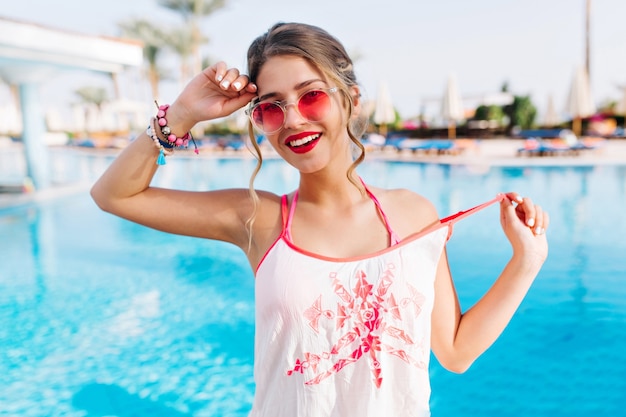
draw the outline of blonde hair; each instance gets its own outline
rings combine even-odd
[[[362,114],[353,118],[354,98],[351,93],[351,88],[358,86],[352,61],[342,44],[326,31],[316,26],[300,23],[277,23],[265,33],[254,40],[248,50],[247,57],[248,73],[251,82],[256,83],[260,70],[267,60],[272,57],[288,55],[303,58],[320,71],[330,81],[336,86],[341,93],[347,106],[348,112],[346,131],[357,151],[353,162],[346,173],[348,180],[358,188],[361,192],[365,193],[364,185],[355,179],[353,174],[356,168],[365,159],[365,149],[360,139],[367,126],[367,117]],[[245,224],[249,234],[249,245],[251,245],[252,229],[259,199],[254,189],[254,181],[262,165],[263,158],[252,127],[249,122],[248,130],[257,164],[250,178],[249,189],[254,207],[253,214]]]

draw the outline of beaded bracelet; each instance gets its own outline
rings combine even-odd
[[[150,124],[146,133],[153,141],[159,150],[159,155],[157,159],[157,165],[165,165],[165,156],[173,154],[173,150],[176,148],[188,148],[190,138],[194,145],[194,151],[197,155],[199,152],[197,145],[190,131],[180,138],[171,132],[171,128],[167,125],[166,114],[169,105],[159,105],[155,99],[155,105],[158,107],[157,116],[152,118]]]
[[[191,136],[190,132],[188,132],[183,136],[179,138],[171,132],[171,128],[166,124],[168,123],[165,117],[166,113],[169,108],[169,104],[159,105],[155,99],[155,104],[158,110],[157,113],[157,120],[160,127],[161,132],[166,138],[168,142],[178,147],[184,146],[188,146],[188,143]]]
[[[156,118],[152,117],[150,121],[150,125],[147,127],[146,133],[155,144],[155,145],[159,150],[159,155],[156,161],[157,165],[166,165],[165,156],[173,154],[173,150],[174,146],[168,143],[163,142],[157,135],[156,122]]]

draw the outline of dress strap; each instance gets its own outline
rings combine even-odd
[[[489,206],[504,199],[505,195],[500,192],[495,198],[491,200],[471,208],[467,210],[461,211],[457,213],[444,218],[439,221],[443,224],[448,223],[454,223],[463,218],[468,216]]]
[[[287,226],[289,209],[288,204],[288,197],[285,193],[281,198],[281,209],[282,227],[282,231],[281,235],[283,235],[283,237],[287,233]]]
[[[283,226],[283,235],[286,240],[290,242],[293,242],[291,235],[291,226],[293,218],[295,212],[295,208],[298,196],[298,190],[296,190],[293,197],[292,202],[290,208],[289,206],[288,199],[287,195],[283,195],[281,203],[282,210]]]
[[[293,242],[291,234],[291,227],[298,197],[298,190],[295,190],[291,205],[289,207],[287,195],[283,195],[281,201],[283,224],[283,235],[288,242]],[[385,226],[390,236],[390,245],[392,246],[399,243],[399,238],[396,232],[391,228],[389,220],[384,212],[380,203],[374,194],[369,189],[365,183],[361,179],[361,181],[365,188],[367,193],[374,203],[383,220]]]
[[[449,239],[452,233],[453,225],[458,221],[497,202],[501,202],[505,197],[504,193],[499,193],[495,198],[486,202],[471,208],[467,210],[461,211],[457,213],[444,218],[439,221],[440,224],[449,225],[448,238]]]
[[[376,197],[370,190],[361,178],[361,182],[365,188],[366,191],[374,203],[383,220],[390,237],[390,244],[391,246],[395,245],[399,243],[399,237],[396,232],[392,229],[389,221],[380,203]]]

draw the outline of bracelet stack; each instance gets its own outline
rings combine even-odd
[[[195,148],[194,151],[197,155],[199,152],[197,146],[190,131],[181,137],[177,137],[171,130],[167,123],[166,115],[169,105],[160,105],[155,101],[158,110],[156,117],[151,118],[150,123],[145,133],[151,138],[155,145],[159,150],[159,155],[156,163],[159,165],[165,165],[165,156],[173,154],[174,149],[187,148],[190,140],[193,142]]]

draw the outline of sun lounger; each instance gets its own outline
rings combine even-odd
[[[439,154],[452,153],[455,148],[455,143],[451,140],[429,140],[409,139],[405,139],[395,143],[394,145],[397,151],[409,151],[415,153],[421,152],[428,153]]]
[[[520,156],[547,156],[570,155],[577,155],[584,151],[597,149],[602,145],[603,141],[580,140],[570,144],[560,139],[544,140],[540,138],[529,138],[524,142],[524,146],[517,150],[517,154]]]
[[[6,194],[27,193],[33,191],[34,187],[32,182],[29,178],[19,179],[21,180],[1,182],[0,185],[0,194]]]

